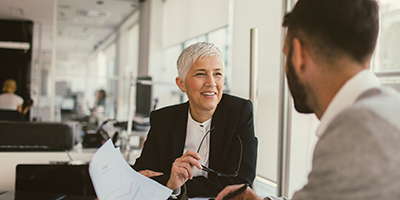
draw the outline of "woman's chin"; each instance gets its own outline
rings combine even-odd
[[[203,109],[201,110],[208,111],[214,111],[216,108],[218,104],[216,103],[212,103],[214,104],[209,104],[203,105]]]

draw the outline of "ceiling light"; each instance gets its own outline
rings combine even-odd
[[[94,18],[105,18],[109,16],[111,12],[103,10],[87,9],[83,9],[78,12],[82,15]]]
[[[66,9],[70,9],[72,7],[69,5],[64,4],[60,4],[59,3],[58,8]]]
[[[90,35],[91,34],[85,33],[73,32],[68,35],[72,38],[83,40],[89,39]]]
[[[68,20],[67,13],[62,11],[60,11],[59,10],[58,15],[57,19],[59,20],[66,21]]]

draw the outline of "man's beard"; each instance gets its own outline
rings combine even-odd
[[[296,110],[300,113],[314,113],[314,112],[309,106],[307,103],[307,96],[305,88],[303,84],[301,84],[295,72],[294,67],[294,66],[291,59],[293,51],[293,49],[290,45],[289,49],[289,53],[287,59],[287,70],[286,75],[289,88],[294,100],[294,106]]]

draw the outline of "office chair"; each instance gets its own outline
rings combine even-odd
[[[21,113],[15,110],[4,110],[0,109],[0,121],[23,121],[24,119],[24,115]]]

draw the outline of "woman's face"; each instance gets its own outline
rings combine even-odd
[[[184,93],[185,91],[188,97],[191,109],[193,109],[199,112],[204,111],[214,111],[222,97],[224,83],[223,66],[222,62],[220,58],[216,56],[210,56],[196,61],[187,74],[184,83],[178,76],[177,80],[177,84]]]

